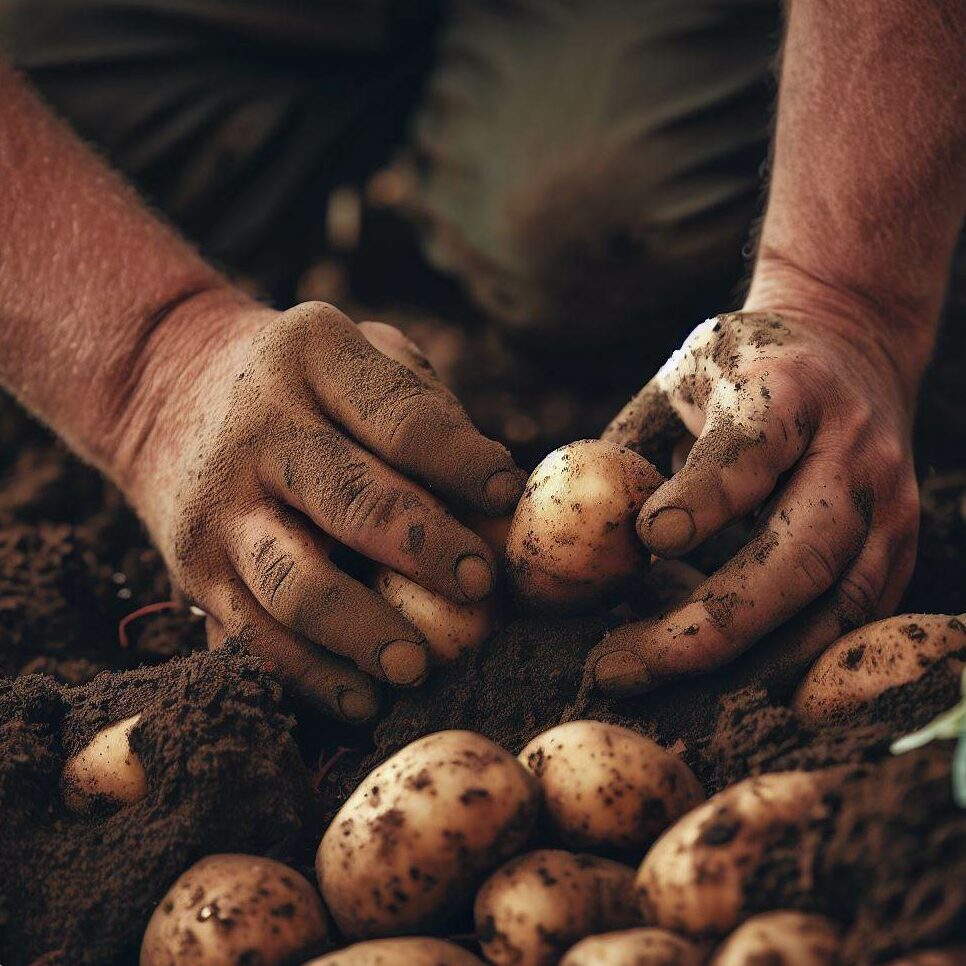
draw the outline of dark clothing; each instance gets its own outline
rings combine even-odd
[[[49,101],[212,256],[258,275],[302,268],[322,247],[325,197],[335,184],[359,182],[407,145],[417,185],[407,209],[418,221],[431,262],[460,278],[478,305],[521,341],[554,332],[554,345],[639,343],[640,327],[673,309],[675,323],[709,307],[722,308],[742,269],[740,253],[757,209],[773,91],[770,68],[778,37],[778,0],[478,0],[446,4],[384,0],[325,2],[215,0],[0,0],[0,36]]]

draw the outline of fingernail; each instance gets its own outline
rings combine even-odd
[[[425,648],[419,644],[408,640],[396,640],[386,643],[380,650],[378,656],[379,664],[388,680],[393,684],[402,685],[414,684],[425,675],[427,668],[427,658]]]
[[[655,511],[647,520],[641,537],[651,550],[660,556],[672,556],[682,552],[688,548],[696,532],[696,526],[691,512],[684,508],[671,506]]]
[[[594,667],[594,679],[601,690],[613,694],[629,694],[646,690],[651,678],[642,659],[632,651],[619,650],[604,654],[597,661]]]
[[[362,694],[344,687],[337,695],[337,701],[339,709],[344,717],[350,722],[361,722],[370,718],[376,710],[369,698]]]
[[[524,491],[525,481],[523,474],[516,471],[497,471],[489,477],[484,485],[483,494],[488,507],[492,513],[503,514],[513,509]]]
[[[458,559],[456,566],[455,574],[458,585],[465,596],[472,602],[480,601],[489,594],[493,585],[493,574],[490,566],[484,558],[476,554],[467,554]]]

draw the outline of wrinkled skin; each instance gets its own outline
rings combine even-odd
[[[625,625],[606,637],[588,656],[587,671],[599,688],[612,693],[635,693],[677,676],[710,671],[731,661],[762,638],[781,628],[768,645],[769,658],[802,667],[841,634],[872,618],[892,613],[912,572],[918,528],[918,492],[910,453],[914,389],[892,360],[862,328],[787,311],[731,313],[701,323],[652,380],[610,424],[603,436],[655,460],[689,437],[696,437],[683,467],[645,502],[637,522],[639,536],[653,553],[667,559],[685,554],[732,522],[761,508],[752,538],[734,558],[700,585],[684,602],[651,619]]]
[[[126,488],[165,556],[177,585],[208,614],[209,643],[217,645],[228,635],[245,637],[295,691],[337,717],[360,722],[378,710],[376,680],[411,686],[426,677],[429,656],[425,638],[378,594],[341,571],[329,557],[336,544],[345,545],[461,605],[488,597],[497,566],[492,551],[481,538],[456,521],[444,504],[495,515],[512,508],[522,489],[522,477],[505,448],[479,435],[453,396],[442,388],[415,346],[394,328],[374,322],[357,326],[330,305],[309,302],[282,314],[249,306],[227,327],[225,341],[206,350],[202,370],[187,368],[176,393],[169,393],[141,446]]]

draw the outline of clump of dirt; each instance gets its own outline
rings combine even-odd
[[[952,798],[950,776],[951,746],[949,742],[885,761],[865,774],[856,774],[825,799],[826,815],[814,824],[804,842],[806,854],[814,855],[811,869],[818,903],[832,916],[848,925],[841,961],[859,964],[882,962],[912,949],[940,945],[963,936],[966,925],[966,900],[962,891],[966,878],[966,818]]]
[[[293,862],[310,853],[321,825],[309,774],[289,733],[294,721],[281,710],[279,684],[236,644],[215,651],[174,659],[158,667],[102,674],[86,685],[67,689],[45,674],[0,681],[0,810],[4,816],[4,833],[0,840],[0,944],[11,966],[28,963],[45,954],[56,953],[55,961],[72,964],[103,964],[134,955],[150,913],[173,880],[198,858],[211,853],[239,851],[270,855]],[[121,808],[102,801],[85,814],[72,813],[64,804],[60,777],[65,761],[105,726],[137,713],[142,717],[130,735],[131,747],[141,760],[148,779],[148,795],[139,802]]]

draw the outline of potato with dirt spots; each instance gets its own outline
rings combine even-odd
[[[428,937],[406,937],[364,941],[313,960],[304,966],[483,966],[483,962],[477,957],[458,945],[444,940]]]
[[[700,966],[704,961],[704,954],[701,948],[688,940],[669,931],[656,928],[642,927],[588,937],[573,946],[560,962],[560,966]]]
[[[329,919],[317,892],[306,879],[290,867],[271,859],[243,854],[215,854],[198,861],[175,881],[151,917],[141,945],[140,966],[235,966],[239,963],[257,963],[261,966],[280,966],[320,952],[329,940]]]
[[[423,634],[435,661],[446,662],[454,660],[467,650],[474,650],[496,631],[499,625],[500,611],[499,600],[495,595],[475,604],[458,604],[425,588],[401,574],[386,567],[378,567],[374,574],[373,585],[380,594]]]
[[[539,808],[539,786],[533,777],[513,756],[483,736],[469,731],[445,731],[431,734],[408,745],[369,774],[343,806],[321,839],[316,864],[321,891],[341,931],[351,939],[374,938],[442,928],[454,914],[466,907],[481,879],[522,847],[532,830]]]
[[[84,748],[70,758],[64,768],[62,779],[63,796],[68,807],[75,811],[85,811],[97,800],[106,800],[119,804],[132,804],[144,798],[148,791],[147,779],[142,763],[130,745],[130,734],[140,721],[139,713],[100,730]]]
[[[661,475],[647,460],[625,447],[599,440],[582,440],[554,450],[534,469],[512,520],[506,548],[507,571],[516,596],[531,607],[573,611],[616,601],[649,566],[650,555],[636,534],[636,516],[644,502],[664,480]]]
[[[816,772],[778,772],[750,778],[729,787],[683,817],[657,840],[642,862],[637,875],[637,889],[645,922],[696,938],[722,936],[734,929],[744,918],[744,887],[772,846],[802,824],[823,795],[839,781],[849,769],[839,767]]]
[[[823,916],[784,910],[759,914],[749,919],[736,929],[719,948],[711,960],[711,966],[745,966],[752,963],[775,963],[784,966],[828,966],[838,961],[841,944],[839,928],[830,920]]]
[[[477,935],[486,960],[498,966],[548,966],[556,963],[571,946],[588,935],[639,925],[641,921],[634,895],[634,869],[622,864],[594,856],[545,848],[514,858],[496,871],[481,888],[475,902],[474,915]]]
[[[828,648],[812,667],[801,683],[793,701],[794,710],[802,722],[811,726],[846,721],[863,706],[873,701],[887,689],[917,681],[933,664],[946,659],[958,672],[966,658],[966,615],[905,614],[879,621],[856,629]]]
[[[700,783],[686,764],[653,741],[625,727],[589,720],[561,724],[534,738],[519,755],[519,759],[540,781],[549,822],[569,847],[594,850],[643,852],[665,828],[706,799]]]

